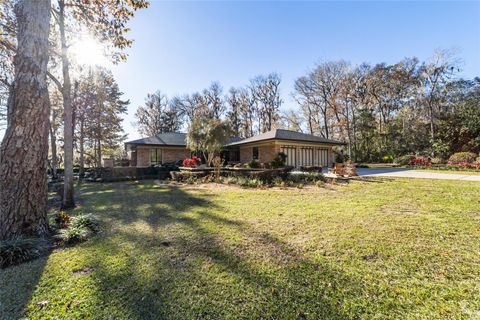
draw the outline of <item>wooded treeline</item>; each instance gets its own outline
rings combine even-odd
[[[365,63],[357,66],[343,61],[324,62],[317,65],[306,74],[296,80],[291,94],[298,107],[292,110],[283,110],[279,90],[281,79],[277,73],[254,77],[246,87],[230,88],[225,94],[217,81],[201,92],[170,98],[160,92],[148,95],[145,106],[138,107],[136,115],[138,130],[143,136],[151,136],[162,132],[177,131],[190,125],[195,117],[203,116],[228,120],[234,135],[244,138],[276,128],[285,128],[347,142],[345,154],[356,161],[390,161],[404,154],[422,154],[444,158],[458,151],[480,152],[480,79],[466,80],[458,78],[458,62],[453,54],[446,50],[435,52],[428,61],[421,62],[416,58],[408,58],[394,64],[381,63],[373,65]]]
[[[341,139],[347,143],[347,154],[356,161],[389,161],[401,155],[416,153],[445,158],[457,151],[480,151],[480,112],[479,101],[480,79],[466,80],[456,78],[459,70],[454,56],[447,51],[437,51],[428,61],[422,62],[415,58],[406,59],[391,65],[383,63],[374,65],[365,64],[353,66],[343,61],[328,62],[317,65],[312,71],[296,80],[293,94],[300,107],[302,126],[307,132],[329,138]]]
[[[280,119],[280,107],[282,103],[279,90],[281,79],[277,72],[266,75],[261,75],[252,79],[247,87],[239,88],[231,88],[225,97],[223,90],[219,82],[214,82],[207,88],[200,92],[174,97],[170,99],[164,94],[159,91],[148,95],[144,106],[138,107],[135,117],[139,133],[145,136],[149,136],[164,132],[176,131],[183,127],[191,124],[195,118],[200,117],[215,118],[220,119],[225,118],[229,119],[234,135],[241,137],[249,137],[255,134],[268,131],[275,127]]]

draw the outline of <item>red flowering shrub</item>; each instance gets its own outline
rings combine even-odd
[[[464,161],[459,163],[451,163],[449,160],[448,165],[450,166],[454,166],[459,167],[463,169],[472,169],[479,170],[480,168],[480,162],[477,161],[470,163]]]
[[[426,157],[419,157],[417,156],[409,161],[409,165],[416,166],[431,166],[432,164],[430,159]]]
[[[471,163],[465,161],[461,162],[455,162],[449,161],[447,166],[454,167],[465,169],[471,169],[480,170],[480,162],[476,161]]]
[[[188,158],[183,160],[183,166],[186,167],[194,167],[198,166],[201,162],[201,159],[199,157],[193,156],[192,158]]]

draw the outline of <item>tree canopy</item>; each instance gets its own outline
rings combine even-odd
[[[231,136],[231,131],[228,123],[215,118],[197,117],[190,125],[187,134],[187,147],[193,152],[200,152],[206,161],[207,165],[211,166],[213,159],[221,150]]]

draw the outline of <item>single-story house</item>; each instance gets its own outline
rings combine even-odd
[[[312,135],[283,129],[274,129],[264,133],[244,139],[235,138],[226,143],[224,154],[228,161],[245,163],[254,160],[263,163],[270,162],[280,151],[287,155],[287,165],[296,166],[332,166],[334,161],[332,147],[345,144],[341,142]],[[186,133],[163,133],[156,136],[130,141],[125,143],[131,166],[147,166],[180,160],[190,157],[191,153],[186,146]]]

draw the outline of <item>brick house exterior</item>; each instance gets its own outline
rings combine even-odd
[[[332,166],[334,161],[332,147],[344,144],[341,142],[311,135],[282,129],[275,129],[268,132],[245,139],[233,139],[224,146],[229,162],[240,162],[245,163],[254,160],[260,163],[270,163],[280,151],[287,155],[287,165],[297,166]],[[186,133],[164,133],[156,136],[127,142],[126,147],[130,160],[130,165],[140,167],[154,165],[182,160],[191,156],[191,152],[186,147]]]
[[[227,147],[231,148],[235,147],[239,148],[240,162],[244,163],[254,160],[260,163],[267,163],[273,160],[280,151],[287,155],[286,164],[296,167],[303,166],[332,166],[334,162],[333,155],[333,147],[344,144],[341,142],[316,136],[283,129],[275,129],[268,132],[228,144]]]
[[[280,152],[280,146],[273,143],[268,143],[266,144],[256,144],[248,146],[240,146],[240,162],[245,163],[253,160],[257,160],[261,163],[266,163],[272,161],[275,156]],[[254,159],[254,149],[256,146],[258,149],[258,158]]]
[[[175,147],[153,146],[137,146],[136,151],[136,166],[142,167],[157,164],[173,162],[184,159],[190,157],[191,153],[187,148]],[[153,161],[156,163],[152,163],[151,158],[151,149],[159,150],[159,161]]]

